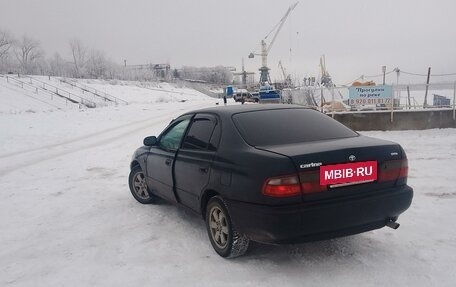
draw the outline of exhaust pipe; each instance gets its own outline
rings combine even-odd
[[[386,227],[387,226],[395,230],[399,228],[400,224],[396,222],[391,219],[388,219],[386,223]]]

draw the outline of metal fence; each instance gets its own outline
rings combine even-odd
[[[455,110],[456,94],[456,82],[450,83],[438,83],[426,85],[427,84],[392,85],[393,91],[391,99],[392,104],[382,105],[349,105],[349,86],[337,87],[315,87],[311,86],[292,89],[286,89],[282,90],[283,102],[308,106],[312,106],[324,112],[330,113],[351,112],[391,111],[392,113],[405,110],[444,109],[452,109],[454,120],[456,114]]]

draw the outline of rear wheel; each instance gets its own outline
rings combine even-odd
[[[129,177],[129,184],[130,190],[134,198],[139,202],[143,204],[149,204],[155,202],[155,197],[150,193],[146,183],[145,175],[142,170],[140,166],[135,166],[131,171]]]
[[[231,258],[237,257],[243,255],[247,251],[249,244],[249,239],[245,236],[239,233],[233,225],[227,208],[222,198],[217,195],[209,200],[206,210],[206,226],[211,243],[216,252],[222,257]]]

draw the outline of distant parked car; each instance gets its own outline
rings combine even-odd
[[[210,108],[186,113],[174,120],[158,137],[152,136],[144,138],[144,145],[136,150],[131,161],[129,183],[132,195],[143,204],[153,203],[158,197],[187,207],[203,216],[211,244],[221,257],[235,257],[246,253],[250,240],[267,243],[290,243],[325,239],[359,233],[388,226],[398,228],[397,217],[410,206],[413,194],[412,188],[407,185],[408,164],[406,154],[399,144],[360,135],[327,116],[317,111],[292,105],[240,105]]]
[[[246,91],[244,92],[237,92],[233,94],[233,98],[235,102],[241,102],[244,97],[248,92]]]
[[[255,95],[247,91],[241,91],[243,92],[238,92],[233,95],[233,100],[234,98],[235,102],[255,102],[255,103],[259,102],[259,99],[258,94]]]

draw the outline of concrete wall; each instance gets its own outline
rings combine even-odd
[[[437,128],[456,128],[456,122],[453,118],[453,110],[447,109],[436,109],[432,110],[412,111],[400,111],[394,112],[393,118],[393,122],[391,122],[391,111],[380,112],[360,113],[345,113],[335,114],[334,118],[340,122],[354,130],[360,131],[379,130],[417,130]]]

